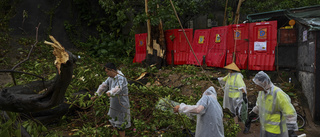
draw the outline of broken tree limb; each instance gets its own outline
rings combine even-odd
[[[35,112],[48,109],[58,105],[62,103],[64,99],[64,96],[69,85],[72,79],[73,71],[73,66],[77,58],[71,53],[67,51],[50,35],[51,40],[53,40],[55,45],[54,48],[54,53],[53,53],[56,57],[55,63],[56,65],[57,71],[55,79],[53,80],[53,84],[49,85],[45,90],[43,94],[21,94],[13,92],[18,89],[14,87],[16,86],[3,89],[0,92],[0,110],[16,112]],[[30,90],[33,90],[32,86],[30,86]]]
[[[56,66],[58,70],[59,75],[60,73],[60,68],[62,63],[64,63],[64,64],[69,60],[69,56],[67,52],[66,52],[64,47],[56,40],[55,39],[54,37],[50,35],[49,38],[55,43],[47,42],[49,41],[44,41],[45,44],[51,45],[54,49],[53,53],[56,57],[56,59],[54,63]]]

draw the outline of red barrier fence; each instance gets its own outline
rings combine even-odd
[[[134,64],[135,62],[140,63],[144,60],[145,60],[146,56],[146,48],[147,42],[146,44],[147,37],[147,33],[143,33],[141,34],[135,34],[135,49],[136,53],[134,58],[133,60]]]
[[[193,50],[197,58],[201,65],[203,65],[203,56],[204,58],[207,54],[207,51],[210,40],[210,30],[212,29],[203,29],[199,30],[195,30],[192,45]],[[190,49],[189,58],[186,64],[198,65],[199,65],[199,64],[196,59],[194,55]]]
[[[206,61],[207,66],[214,67],[225,67],[226,53],[228,38],[228,26],[223,26],[221,27],[215,27],[211,28],[210,33],[210,38],[205,63]]]
[[[268,22],[250,23],[249,26],[250,35],[249,42],[249,70],[267,70],[271,71],[275,70],[275,64],[274,66],[275,56],[275,48],[277,44],[277,21],[270,21]]]
[[[187,64],[188,58],[189,60],[190,47],[184,34],[182,29],[174,29],[170,30],[166,30],[165,32],[165,36],[167,47],[166,53],[167,57],[166,59],[167,63],[168,64],[172,64],[172,58],[173,60],[173,64],[176,65],[180,65]],[[184,29],[185,33],[191,45],[192,42],[193,36],[193,29]],[[173,53],[173,58],[172,56]]]
[[[235,55],[235,62],[240,69],[259,70],[266,70],[271,71],[275,70],[275,48],[277,44],[277,21],[270,21],[268,22],[251,23],[241,24],[237,24],[226,26],[214,27],[210,29],[200,29],[195,31],[193,37],[193,29],[185,29],[185,32],[192,46],[194,52],[201,65],[205,64],[210,67],[223,67],[233,62],[233,55]],[[187,41],[181,29],[165,30],[165,37],[167,46],[166,57],[167,64],[181,65],[186,64],[199,65],[189,46]],[[140,62],[146,58],[146,45],[147,33],[142,34],[136,34],[136,53],[134,62]]]
[[[239,68],[242,69],[247,69],[248,59],[248,46],[249,48],[248,41],[249,33],[248,24],[235,24],[233,25],[229,25],[230,29],[229,30],[228,37],[227,56],[226,65],[231,64],[233,61],[233,54],[235,50],[235,61],[234,61]]]

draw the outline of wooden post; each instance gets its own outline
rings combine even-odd
[[[153,50],[152,52],[153,49],[151,47],[151,26],[150,19],[148,19],[147,22],[147,54],[153,54]],[[145,0],[145,10],[147,17],[149,16],[148,11],[148,0]]]

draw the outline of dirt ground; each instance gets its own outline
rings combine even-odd
[[[9,73],[0,73],[0,88],[1,90],[3,86],[8,83],[12,82],[11,75],[10,77]]]

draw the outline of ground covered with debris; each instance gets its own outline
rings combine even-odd
[[[132,126],[127,133],[128,136],[152,135],[156,136],[161,134],[159,129],[167,128],[167,131],[161,131],[168,134],[178,131],[180,126],[164,126],[162,125],[171,124],[169,119],[166,124],[160,125],[158,120],[165,115],[171,118],[175,116],[168,113],[163,115],[154,114],[159,111],[154,109],[154,105],[159,96],[164,97],[169,95],[178,96],[173,99],[180,103],[188,103],[196,101],[208,87],[213,86],[217,92],[219,102],[222,102],[224,93],[216,78],[226,76],[228,72],[222,68],[207,67],[203,69],[198,66],[189,65],[167,66],[160,69],[150,68],[139,65],[125,64],[117,63],[122,71],[126,76],[128,80],[133,80],[140,76],[143,72],[147,72],[146,80],[143,84],[147,87],[153,90],[167,90],[165,94],[161,93],[156,97],[148,91],[142,91],[144,88],[132,86],[129,90],[130,94],[132,118],[133,122]],[[290,97],[293,105],[298,113],[305,117],[307,121],[307,125],[297,133],[301,134],[305,133],[309,136],[314,136],[320,134],[319,126],[313,123],[306,102],[307,102],[301,91],[301,88],[293,70],[280,70],[276,71],[264,71],[270,76],[273,83],[285,91]],[[104,128],[102,133],[96,132],[100,134],[111,134],[112,128],[108,122],[102,122],[108,120],[101,120],[100,123],[93,124],[95,122],[89,120],[98,119],[95,115],[98,109],[94,107],[78,107],[82,110],[76,112],[78,116],[74,116],[67,118],[68,124],[63,126],[59,125],[58,126],[48,127],[49,131],[62,132],[62,136],[79,135],[89,135],[85,129],[90,129],[86,126],[95,126],[97,130],[99,127]],[[82,57],[78,60],[78,65],[75,69],[75,75],[71,84],[71,89],[78,90],[78,88],[85,88],[89,89],[96,88],[106,78],[104,73],[99,66],[93,68],[94,61],[84,61],[85,55],[77,53]],[[258,71],[241,70],[247,89],[247,93],[249,106],[254,106],[258,94],[252,81],[252,79]],[[36,72],[43,76],[47,77],[52,75],[46,72],[51,69],[46,69],[45,64],[36,58],[31,58],[28,62],[28,67],[19,67],[21,71],[32,72]],[[11,69],[17,60],[21,60],[20,56],[15,54],[3,54],[2,57],[13,60],[9,61],[2,60],[2,65],[0,69]],[[253,123],[249,134],[241,134],[244,128],[243,124],[240,124],[241,131],[236,135],[239,137],[255,137],[259,136],[260,126],[259,122]],[[0,88],[4,87],[8,83],[12,83],[12,77],[7,73],[0,73]],[[96,106],[108,106],[108,98]],[[32,62],[44,65],[36,69]],[[184,102],[187,98],[193,98],[190,102]],[[108,111],[107,107],[98,111]],[[180,98],[177,94],[181,94],[185,98]],[[22,50],[23,52],[28,53],[28,50]],[[92,79],[98,76],[100,79]],[[54,68],[50,73],[55,72]],[[95,90],[90,90],[91,94]],[[106,118],[103,114],[102,119]],[[72,104],[81,106],[81,104]],[[82,101],[74,101],[78,103]],[[92,125],[88,125],[91,121]],[[291,77],[291,82],[288,81]],[[229,120],[227,117],[225,120]],[[182,123],[176,123],[178,125]],[[51,64],[51,62],[46,64]]]

